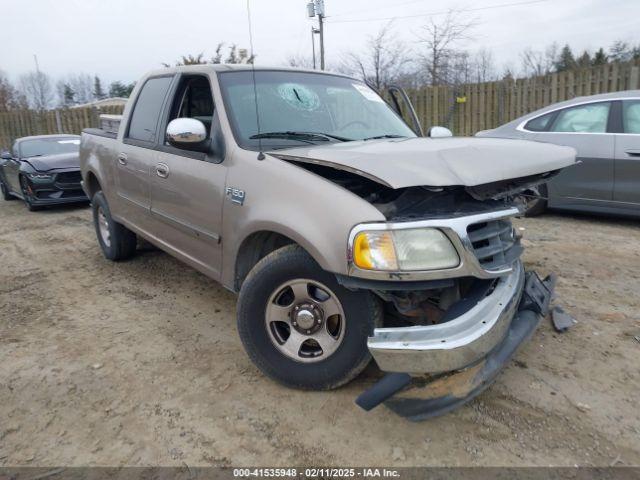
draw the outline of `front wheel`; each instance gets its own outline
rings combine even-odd
[[[117,222],[112,218],[108,203],[102,191],[98,191],[93,197],[91,204],[92,205],[94,224],[98,241],[105,258],[114,261],[123,260],[129,258],[135,254],[137,243],[137,236],[123,225]]]
[[[547,205],[548,190],[545,184],[541,184],[533,187],[525,191],[522,197],[525,209],[525,216],[532,217],[540,215],[546,211]]]
[[[381,323],[382,315],[379,300],[368,292],[353,292],[339,285],[334,275],[325,271],[298,245],[289,245],[273,252],[265,257],[251,270],[240,291],[237,319],[240,337],[249,356],[263,373],[287,386],[304,389],[325,390],[339,387],[354,378],[364,369],[371,359],[366,343],[375,326]]]
[[[40,210],[41,207],[33,204],[34,198],[34,193],[32,189],[31,185],[25,176],[20,176],[20,183],[24,202],[27,207],[29,211],[35,211]]]

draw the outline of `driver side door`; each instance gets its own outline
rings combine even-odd
[[[20,194],[21,190],[19,180],[19,174],[21,163],[19,156],[19,143],[15,142],[11,149],[11,154],[12,158],[4,161],[3,166],[3,175],[7,185],[11,191]]]

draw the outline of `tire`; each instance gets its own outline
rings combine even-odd
[[[347,383],[358,375],[367,365],[371,359],[366,343],[374,328],[382,323],[382,312],[380,301],[372,293],[361,291],[351,291],[338,284],[334,275],[325,271],[298,245],[288,245],[269,254],[256,264],[242,285],[238,301],[237,320],[239,334],[246,351],[253,362],[265,375],[289,387],[307,390],[327,390],[336,388]],[[271,308],[282,315],[283,321],[269,322]],[[304,330],[302,319],[308,322],[310,317],[315,332],[310,335],[304,335],[314,330]],[[300,338],[307,338],[297,351],[295,346]],[[308,294],[296,295],[290,285]],[[292,339],[293,350],[287,345]]]
[[[30,187],[29,182],[25,176],[21,175],[20,177],[20,184],[22,192],[24,202],[28,210],[32,212],[37,211],[42,208],[33,204],[32,200],[32,196],[30,192]]]
[[[2,180],[0,180],[0,189],[2,196],[3,200],[8,201],[15,200],[16,198],[9,191],[8,187],[6,186]]]
[[[534,189],[524,192],[530,195],[538,195],[545,198],[532,198],[524,197],[525,207],[525,217],[532,217],[537,216],[542,214],[546,211],[547,207],[547,203],[548,191],[546,184],[538,185]]]
[[[137,240],[136,234],[131,231],[121,224],[112,219],[108,204],[102,191],[97,191],[94,196],[91,203],[93,214],[94,225],[98,241],[105,258],[112,261],[119,261],[127,259],[133,256],[136,252]]]

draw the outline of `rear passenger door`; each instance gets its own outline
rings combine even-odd
[[[223,146],[214,140],[211,152],[207,153],[180,149],[170,145],[165,141],[164,133],[169,122],[176,118],[193,118],[203,122],[208,132],[208,139],[214,138],[221,139],[219,124],[215,110],[210,77],[203,74],[183,74],[178,77],[170,99],[167,103],[161,128],[163,133],[155,163],[152,168],[150,182],[151,214],[155,222],[161,222],[164,227],[156,229],[158,238],[177,255],[187,262],[214,278],[219,278],[221,266],[221,244],[222,208],[227,167],[223,164]]]
[[[116,177],[116,190],[120,200],[118,214],[140,228],[144,228],[148,221],[150,205],[149,180],[150,171],[156,162],[160,119],[165,102],[173,80],[173,75],[168,75],[148,78],[139,92],[125,128],[124,137],[117,154]]]
[[[580,202],[609,201],[613,200],[614,168],[614,134],[610,132],[608,127],[612,102],[607,101],[583,104],[563,109],[540,118],[548,117],[550,124],[545,130],[534,134],[535,140],[574,147],[577,151],[577,159],[579,164],[565,169],[548,184],[550,196],[562,198],[569,203],[576,201]]]
[[[640,205],[640,99],[622,101],[622,133],[616,135],[615,142],[615,178],[614,201]]]

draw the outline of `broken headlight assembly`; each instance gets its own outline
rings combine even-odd
[[[370,270],[393,271],[420,271],[453,268],[460,264],[460,259],[455,248],[447,236],[438,228],[419,228],[379,230],[361,230],[353,238],[351,249],[351,259],[354,265],[361,269]]]

